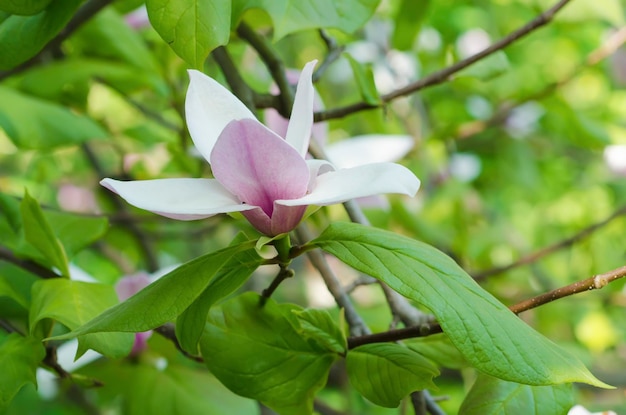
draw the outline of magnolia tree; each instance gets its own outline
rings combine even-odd
[[[122,1],[0,0],[0,297],[0,406],[6,413],[239,414],[587,414],[594,410],[623,410],[625,295],[618,280],[625,275],[624,257],[626,201],[624,111],[624,14],[619,1],[585,2],[430,2],[363,0],[173,0]]]

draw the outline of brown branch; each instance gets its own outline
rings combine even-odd
[[[570,246],[590,235],[597,230],[603,227],[615,219],[626,214],[626,206],[622,206],[605,219],[597,223],[590,225],[574,235],[561,241],[521,258],[507,265],[493,268],[472,274],[474,279],[478,281],[483,280],[491,276],[503,273],[515,268],[533,263],[543,257]]]
[[[626,265],[614,270],[594,276],[520,302],[509,307],[511,311],[517,314],[543,305],[556,300],[582,292],[600,289],[617,280],[626,277]],[[351,349],[365,344],[396,341],[412,338],[423,337],[443,332],[441,326],[436,322],[431,324],[427,324],[399,329],[378,333],[348,338],[348,348]]]
[[[379,104],[371,104],[364,102],[360,102],[345,106],[316,113],[314,118],[315,122],[339,118],[364,110],[378,108],[395,99],[404,96],[412,94],[423,89],[443,83],[449,80],[452,75],[494,53],[505,48],[511,44],[550,22],[556,13],[564,7],[570,0],[561,0],[549,9],[542,13],[522,27],[496,42],[484,50],[443,69],[433,73],[415,82],[411,83],[404,87],[381,96]]]
[[[6,71],[0,72],[0,81],[8,77],[21,72],[41,62],[42,58],[49,52],[59,48],[62,43],[81,26],[93,17],[102,9],[112,2],[112,0],[91,0],[82,5],[64,28],[52,39],[34,56],[14,68]]]
[[[242,77],[227,50],[224,46],[221,46],[212,51],[211,55],[219,66],[227,81],[234,95],[236,95],[251,111],[255,110],[254,92],[252,90]]]
[[[13,264],[25,270],[34,274],[41,278],[47,279],[56,278],[60,278],[61,276],[50,269],[45,267],[34,261],[26,259],[18,258],[13,252],[6,248],[0,245],[0,259]]]
[[[172,342],[175,346],[183,355],[189,359],[199,363],[204,363],[204,359],[200,356],[196,356],[189,353],[184,350],[181,346],[176,337],[175,331],[175,327],[173,323],[167,323],[154,329],[154,331]]]

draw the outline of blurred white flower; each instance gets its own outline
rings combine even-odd
[[[613,173],[620,176],[626,176],[626,144],[620,144],[618,145],[610,145],[605,147],[603,155],[606,164],[609,170]]]
[[[477,178],[480,174],[482,169],[482,164],[480,158],[474,154],[466,153],[455,153],[450,156],[448,168],[451,176],[462,182],[470,182]]]
[[[57,201],[62,210],[71,212],[90,213],[99,213],[99,209],[92,189],[78,186],[70,183],[66,183],[60,185],[57,195]]]
[[[460,59],[464,59],[482,51],[491,45],[491,40],[488,34],[483,29],[477,28],[464,32],[457,40],[456,45]]]
[[[124,19],[127,25],[134,29],[140,29],[150,25],[150,23],[146,7],[144,4],[124,16]]]
[[[576,406],[572,407],[568,413],[568,415],[617,415],[616,412],[612,411],[593,412],[593,413],[587,410],[587,409],[580,405],[574,405]]]

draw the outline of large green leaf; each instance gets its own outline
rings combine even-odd
[[[31,332],[34,332],[39,322],[45,319],[53,319],[60,322],[72,330],[77,328],[112,306],[118,303],[117,295],[112,286],[102,284],[62,279],[51,279],[35,282],[32,289],[32,303],[29,321]],[[108,357],[125,357],[130,351],[135,337],[126,333],[99,333],[80,336],[77,356],[82,355],[88,348],[99,352]]]
[[[11,14],[22,15],[33,15],[38,13],[45,9],[52,0],[0,0],[0,10],[4,11]]]
[[[230,31],[231,0],[147,0],[146,5],[151,23],[163,40],[169,44],[175,52],[191,66],[198,69],[202,68],[204,61],[212,50],[221,45],[225,45],[229,41]]]
[[[386,407],[397,407],[403,398],[412,392],[429,388],[436,388],[432,381],[433,376],[437,376],[439,372],[433,363],[419,354],[401,345],[393,343],[381,343],[360,346],[349,351],[346,359],[347,371],[351,384],[367,399],[378,405]]]
[[[246,10],[254,8],[260,8],[268,13],[274,25],[274,39],[277,40],[291,33],[307,29],[324,28],[335,28],[348,33],[352,33],[361,27],[371,16],[381,0],[234,0],[233,5],[233,11],[232,16],[233,26],[236,26]]]
[[[209,309],[213,304],[237,290],[259,266],[263,260],[257,253],[256,249],[250,249],[232,257],[219,271],[202,293],[176,320],[176,335],[182,348],[188,352],[193,354],[197,353],[198,342],[204,330]],[[234,240],[241,244],[245,239],[242,233]]]
[[[63,276],[69,278],[69,267],[67,257],[63,246],[54,233],[50,225],[46,219],[37,201],[26,192],[20,206],[20,210],[22,215],[22,220],[25,239],[41,253],[49,263],[57,268]]]
[[[9,88],[0,86],[0,128],[4,129],[7,135],[16,146],[21,149],[52,149],[57,147],[78,144],[93,139],[102,138],[108,135],[96,122],[84,116],[79,115],[62,106],[23,94]]]
[[[298,320],[300,328],[299,332],[306,338],[311,338],[330,351],[339,354],[345,354],[347,347],[347,341],[344,334],[328,312],[324,310],[310,309],[306,309],[301,311],[293,311]]]
[[[21,387],[28,383],[36,384],[36,369],[38,365],[45,356],[45,350],[43,344],[39,340],[29,337],[23,337],[16,333],[11,333],[0,345],[0,366],[2,369],[2,374],[0,377],[0,409],[6,407]]]
[[[179,267],[153,283],[127,300],[107,310],[97,317],[70,333],[55,338],[64,339],[95,332],[141,332],[153,329],[165,323],[173,320],[192,304],[216,276],[220,275],[220,270],[236,255],[240,254],[245,256],[250,250],[254,250],[254,241],[250,241],[202,256]]]
[[[459,414],[464,415],[515,415],[519,414],[532,415],[542,415],[546,414],[557,415],[565,415],[574,404],[573,389],[571,384],[567,384],[543,386],[533,386],[510,382],[484,375],[479,375],[460,408]]]
[[[526,384],[543,385],[571,382],[582,382],[601,387],[609,387],[594,377],[577,358],[541,335],[526,324],[495,298],[483,289],[449,257],[431,246],[391,232],[355,224],[338,222],[330,225],[321,236],[310,243],[334,255],[342,261],[360,271],[372,275],[403,295],[429,308],[436,316],[444,331],[453,343],[471,364],[482,372],[503,379]]]
[[[10,15],[0,23],[0,70],[10,69],[24,62],[38,53],[68,22],[83,0],[64,0],[52,2],[41,12],[32,16]],[[0,98],[0,103],[5,99]]]
[[[325,385],[329,370],[337,355],[316,342],[304,338],[298,331],[298,322],[293,313],[298,307],[286,304],[279,305],[270,299],[261,307],[259,295],[253,293],[247,293],[228,301],[211,310],[205,332],[200,342],[201,351],[209,370],[228,388],[239,395],[258,400],[282,415],[312,414],[314,394]]]
[[[443,367],[455,369],[460,369],[468,367],[470,365],[459,351],[450,341],[446,334],[442,333],[410,340],[406,342],[409,347],[432,361]]]

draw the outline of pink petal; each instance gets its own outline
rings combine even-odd
[[[269,236],[274,236],[291,231],[299,224],[306,210],[306,206],[287,206],[274,204],[274,210],[271,218],[266,215],[261,209],[255,209],[242,212],[243,214],[254,227],[262,233]]]
[[[166,217],[182,220],[194,220],[209,217],[216,214],[234,212],[253,209],[253,206],[244,205],[215,180],[211,179],[192,179],[188,178],[147,180],[141,181],[119,181],[107,178],[99,182],[105,187],[119,195],[132,205],[142,209],[148,210]]]
[[[208,162],[213,147],[219,135],[227,124],[232,120],[248,118],[256,119],[250,110],[235,96],[223,86],[213,79],[198,71],[189,70],[190,82],[185,101],[185,114],[189,132],[196,147]]]
[[[270,219],[274,209],[274,201],[278,199],[295,199],[301,197],[306,193],[309,180],[309,170],[305,161],[298,152],[281,138],[256,120],[247,119],[228,123],[218,140],[211,155],[211,162],[214,176],[224,187],[247,205],[260,207]]]
[[[386,193],[399,193],[414,196],[420,185],[419,179],[408,169],[398,164],[392,163],[377,163],[329,172],[318,176],[313,191],[300,199],[290,200],[280,200],[275,203],[287,206],[318,205],[322,206],[343,202],[347,200]]]
[[[287,142],[295,148],[303,158],[307,152],[313,123],[313,105],[315,92],[312,83],[312,73],[317,61],[317,59],[306,64],[302,71],[298,84],[291,115],[285,138]]]
[[[115,289],[117,294],[120,301],[124,301],[134,295],[141,290],[149,285],[151,281],[149,275],[144,272],[139,272],[139,273],[123,277],[116,282]]]

